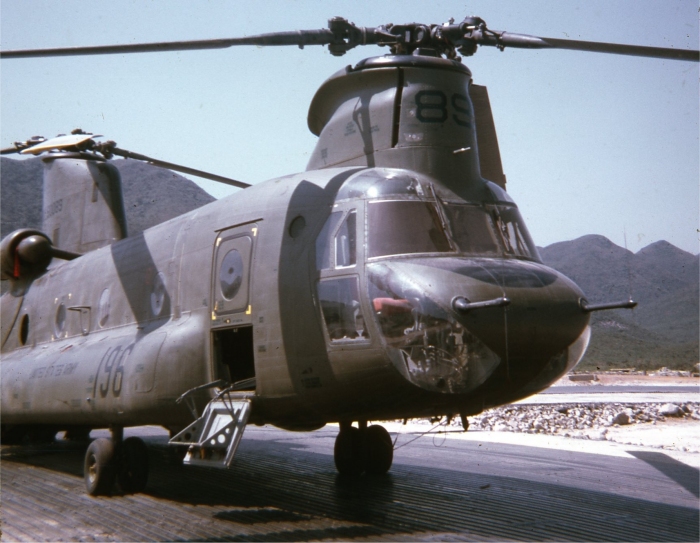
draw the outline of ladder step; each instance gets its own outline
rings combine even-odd
[[[222,468],[229,468],[231,464],[250,415],[251,407],[251,401],[247,399],[226,400],[218,399],[208,403],[202,416],[169,440],[169,444],[189,447],[188,451],[183,462],[184,464]]]

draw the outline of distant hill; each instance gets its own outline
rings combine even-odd
[[[141,162],[128,160],[113,160],[112,163],[119,169],[122,180],[125,207],[129,235],[134,235],[148,228],[216,200],[191,181],[171,171],[149,165]],[[18,228],[41,228],[42,218],[42,168],[41,159],[15,160],[3,157],[0,160],[0,233],[2,237]]]
[[[41,227],[42,218],[42,173],[43,167],[40,159],[16,160],[0,157],[0,236],[3,238],[8,234],[16,229],[24,227],[37,229]]]
[[[700,296],[699,290],[700,258],[663,241],[654,243],[635,253],[619,247],[603,236],[591,235],[572,240],[553,244],[540,250],[543,261],[578,283],[591,303],[626,300],[630,294],[640,305],[634,310],[603,311],[592,314],[593,338],[580,369],[621,367],[656,368],[663,366],[690,370],[699,360],[698,336],[699,332]],[[170,171],[129,160],[114,160],[121,173],[129,233],[133,235],[149,227],[211,202],[213,198],[189,180]],[[18,160],[2,158],[0,162],[0,212],[2,237],[19,227],[41,228],[42,165],[40,159]]]
[[[581,368],[636,367],[640,369],[664,366],[690,370],[699,360],[698,339],[700,327],[700,294],[699,289],[700,257],[681,250],[665,241],[656,242],[635,253],[619,247],[603,236],[589,235],[570,241],[556,243],[541,249],[540,253],[545,263],[567,275],[581,287],[590,303],[624,300],[630,296],[640,304],[635,310],[599,311],[592,315],[593,334],[590,346]]]

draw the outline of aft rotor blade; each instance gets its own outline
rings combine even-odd
[[[336,38],[330,30],[326,29],[297,31],[270,33],[238,38],[167,42],[120,45],[55,48],[0,51],[0,58],[24,58],[116,54],[217,49],[221,49],[239,45],[272,46],[279,46],[294,45],[302,47],[308,45],[326,45],[334,42]]]
[[[251,186],[250,184],[192,168],[152,158],[141,154],[118,148],[109,148],[111,153],[125,158],[129,158],[146,162],[152,165],[200,177],[206,179],[222,183],[239,188],[246,188]]]
[[[700,62],[700,51],[696,50],[677,49],[599,42],[584,41],[541,37],[497,31],[488,31],[476,30],[471,34],[479,45],[533,49],[554,48],[625,55]]]

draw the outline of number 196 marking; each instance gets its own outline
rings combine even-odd
[[[93,397],[95,397],[98,391],[101,398],[105,398],[110,394],[116,398],[120,396],[123,387],[124,367],[124,363],[133,349],[133,344],[122,350],[121,346],[108,349],[101,361],[95,377],[93,391]]]

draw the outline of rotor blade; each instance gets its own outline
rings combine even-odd
[[[544,48],[554,48],[625,55],[700,62],[700,51],[696,50],[677,49],[609,43],[538,37],[499,31],[483,31],[479,29],[471,33],[479,45],[535,49]]]
[[[323,45],[333,43],[336,38],[330,30],[326,29],[282,32],[263,34],[238,38],[167,42],[120,45],[55,48],[0,51],[0,58],[21,58],[116,54],[214,49],[220,49],[240,45],[275,46],[295,45],[299,46],[312,45]]]
[[[200,177],[206,179],[223,183],[232,186],[240,188],[246,188],[252,186],[246,183],[203,171],[156,159],[141,154],[118,148],[109,148],[110,152],[116,155],[146,162],[152,165]]]
[[[20,154],[30,154],[37,155],[48,150],[69,148],[70,147],[74,147],[100,136],[101,135],[85,134],[71,134],[49,139],[27,148],[20,151]]]

